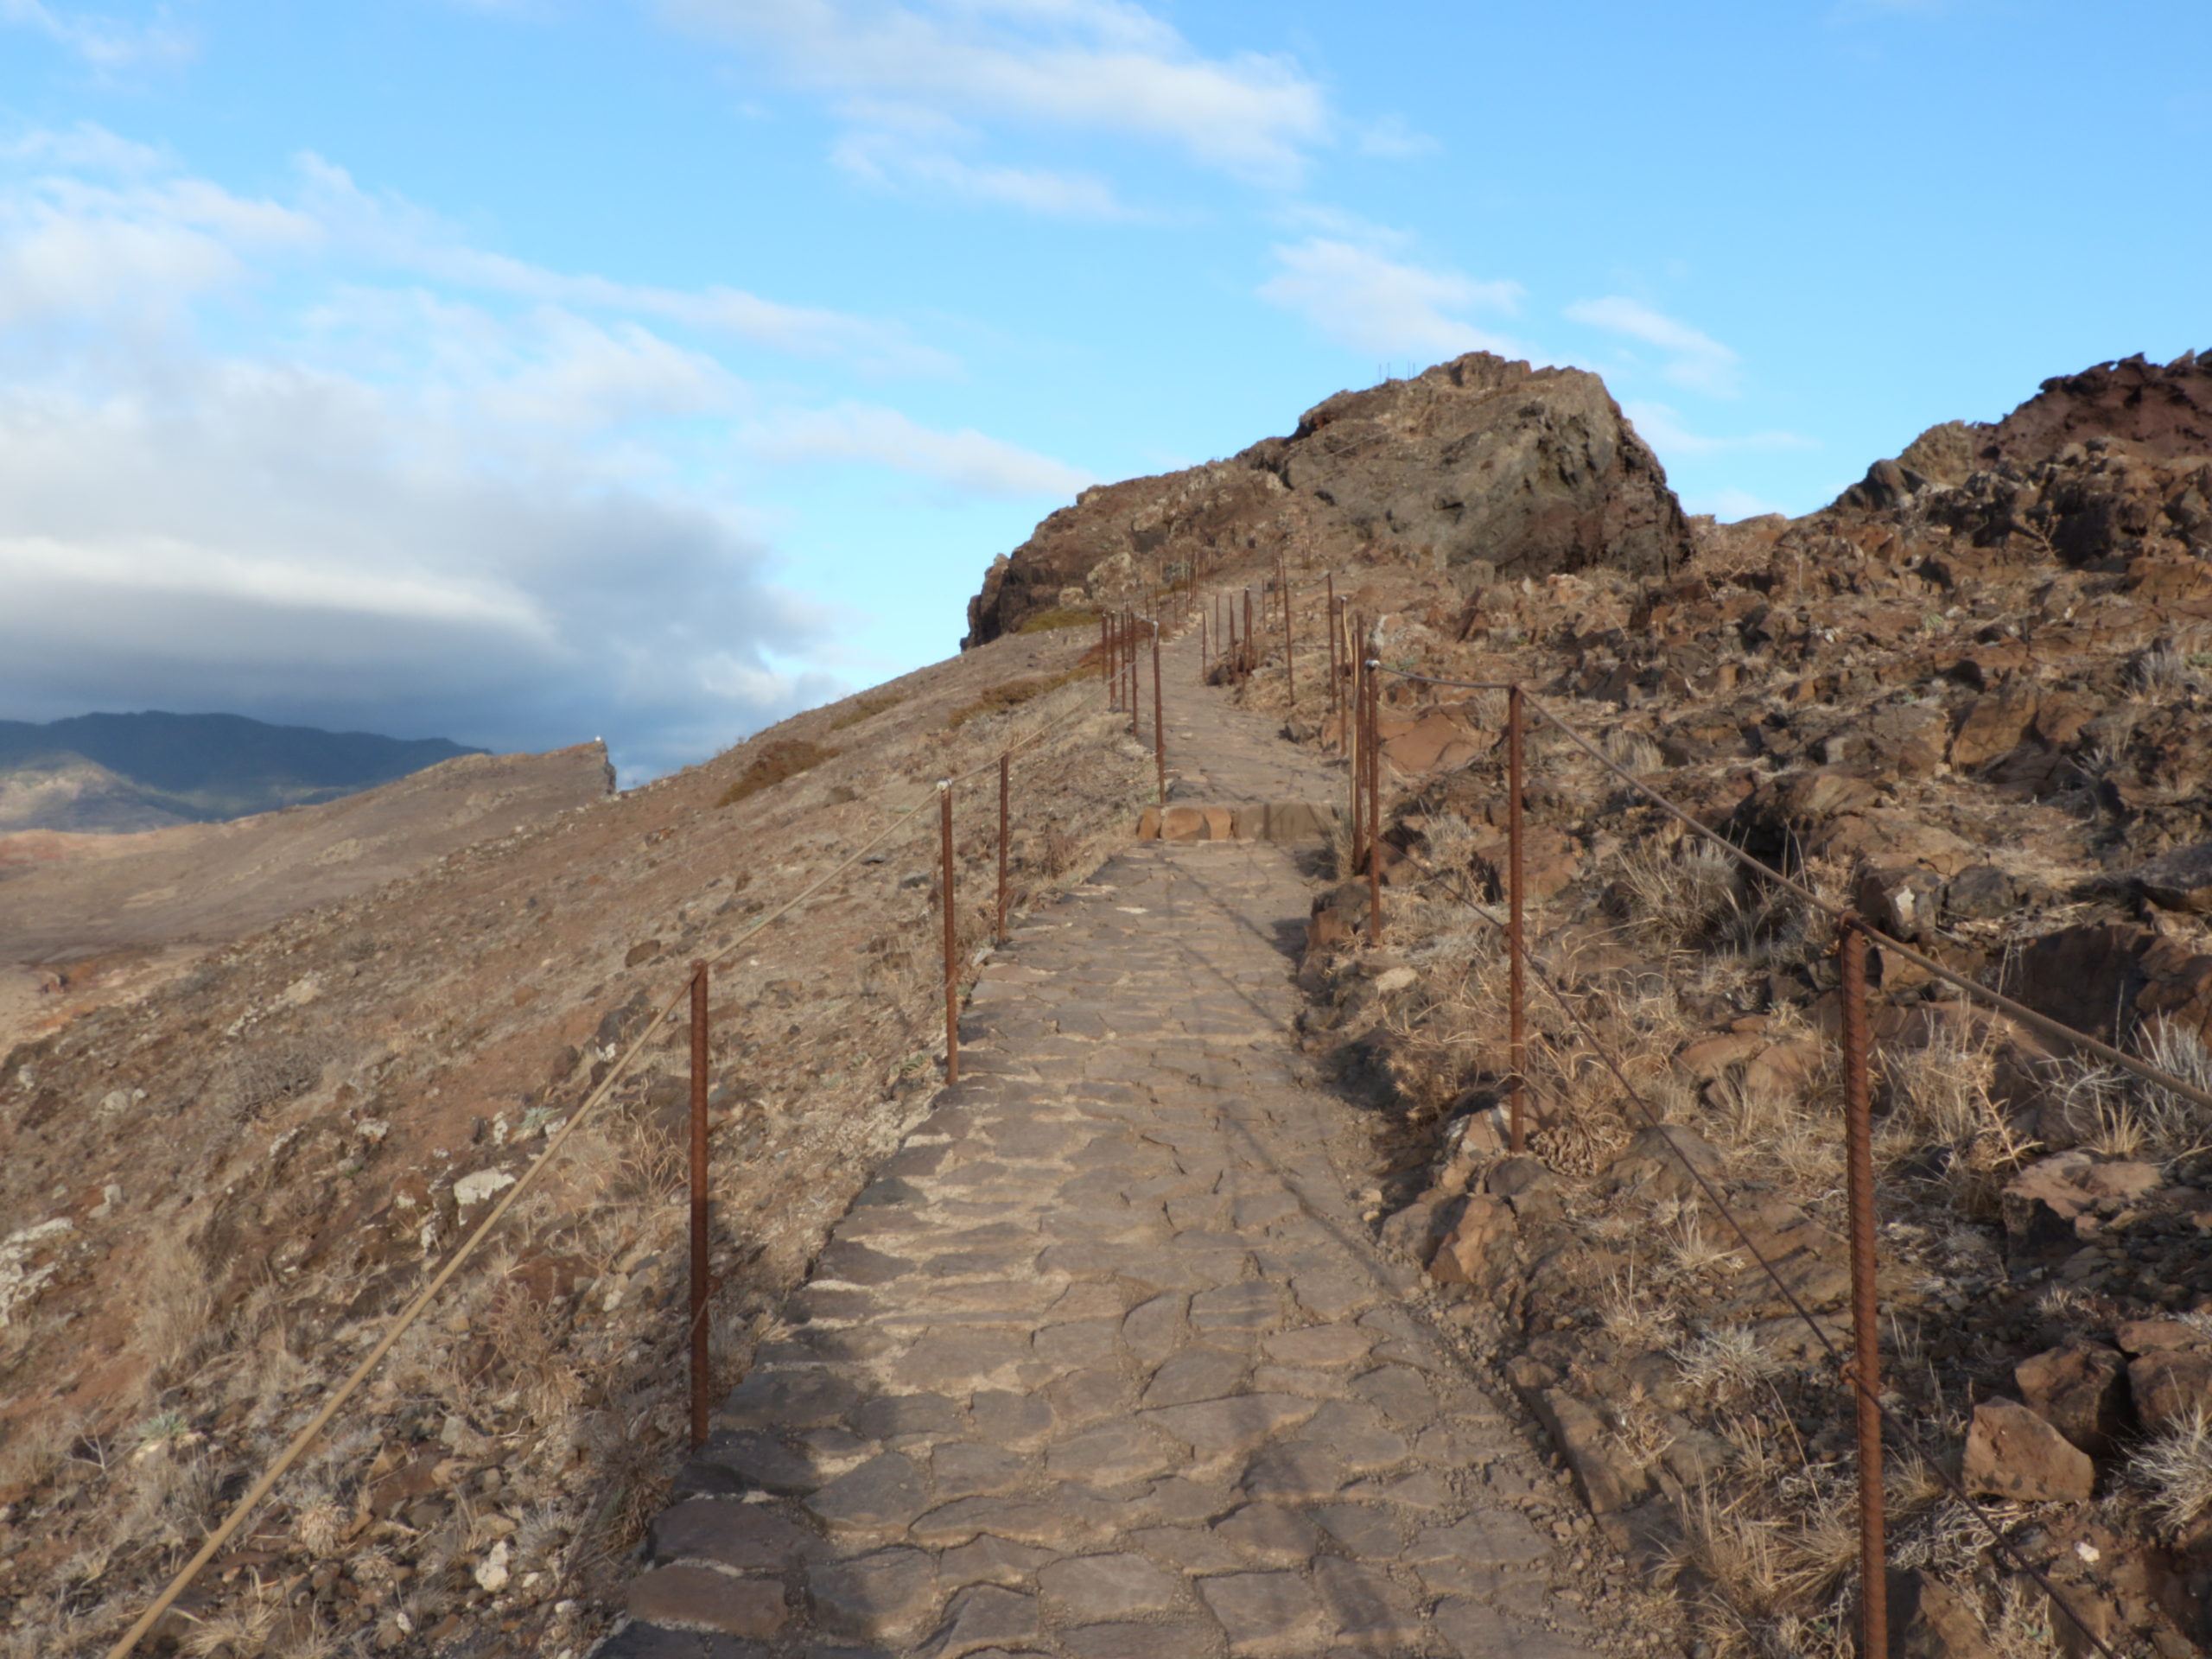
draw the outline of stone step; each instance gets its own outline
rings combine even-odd
[[[1144,808],[1135,832],[1138,840],[1194,841],[1261,841],[1281,842],[1320,842],[1327,841],[1344,818],[1343,808],[1333,802],[1280,801],[1226,804],[1174,804]]]

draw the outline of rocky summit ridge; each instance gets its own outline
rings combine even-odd
[[[1452,569],[1478,561],[1502,575],[1540,576],[1595,565],[1663,575],[1690,556],[1690,531],[1656,458],[1629,424],[1597,376],[1473,353],[1376,387],[1340,392],[1304,413],[1291,435],[1263,440],[1229,460],[1171,474],[1093,487],[1044,521],[1027,543],[994,563],[969,607],[969,647],[1018,630],[1043,613],[1134,597],[1145,576],[1189,569],[1200,556],[1235,559],[1350,555],[1415,560]]]

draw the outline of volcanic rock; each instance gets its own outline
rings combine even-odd
[[[2024,1404],[1997,1398],[1977,1406],[1968,1431],[1961,1478],[1967,1491],[2031,1502],[2087,1499],[2093,1494],[2094,1472],[2091,1459]]]
[[[2017,1363],[2014,1376],[2027,1405],[2075,1446],[2094,1457],[2109,1455],[2117,1436],[2126,1429],[2128,1401],[2125,1360],[2109,1349],[2079,1343],[2032,1356]]]
[[[1289,437],[1268,439],[1226,461],[1093,488],[1044,521],[1020,550],[994,563],[970,607],[967,648],[1014,632],[1046,610],[1122,599],[1186,573],[1200,557],[1332,550],[1347,562],[1363,549],[1467,572],[1484,583],[1605,565],[1645,575],[1672,572],[1692,551],[1689,530],[1658,461],[1623,416],[1598,377],[1575,369],[1540,369],[1478,352],[1369,390],[1341,392],[1307,411]]]

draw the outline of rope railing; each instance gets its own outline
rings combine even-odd
[[[107,1650],[106,1659],[124,1659],[228,1542],[461,1268],[604,1104],[677,1007],[694,996],[704,974],[726,961],[771,925],[796,910],[853,869],[902,830],[926,821],[924,810],[933,798],[949,801],[951,788],[1000,769],[1071,721],[1096,712],[1085,697],[1052,721],[1002,748],[991,760],[939,782],[924,799],[895,813],[871,837],[800,893],[761,915],[710,957],[694,964],[683,986],[663,1003],[535,1160],[499,1195],[491,1208],[258,1478],[232,1505],[226,1516],[122,1637]],[[957,1032],[953,1028],[949,1055],[957,1076]],[[950,880],[944,893],[948,918],[952,909]],[[695,1331],[700,1321],[696,1307],[690,1314]],[[948,1020],[953,1018],[948,987]]]
[[[1913,1429],[1881,1402],[1877,1360],[1873,1194],[1870,1165],[1865,944],[1870,939],[2046,1033],[2113,1060],[2151,1084],[2210,1107],[2212,1097],[2173,1075],[2028,1008],[1911,950],[1700,823],[1613,760],[1516,683],[1459,681],[1393,670],[1370,656],[1361,659],[1358,713],[1370,794],[1365,858],[1372,882],[1380,876],[1380,777],[1374,717],[1380,674],[1425,684],[1510,694],[1508,737],[1516,810],[1522,710],[1528,706],[1621,781],[1760,876],[1801,897],[1837,923],[1842,959],[1847,1154],[1852,1234],[1854,1352],[1848,1357],[1758,1246],[1711,1179],[1669,1135],[1665,1122],[1548,968],[1528,950],[1521,926],[1521,813],[1510,813],[1513,917],[1503,921],[1483,905],[1469,901],[1468,908],[1506,938],[1513,964],[1513,1150],[1521,1151],[1521,982],[1527,968],[1564,1014],[1840,1374],[1859,1419],[1859,1490],[1861,1537],[1861,1654],[1881,1659],[1888,1653],[1880,1435],[1885,1427],[1913,1452],[2000,1552],[2042,1591],[2096,1653],[2120,1659],[2114,1649],[2005,1532]]]

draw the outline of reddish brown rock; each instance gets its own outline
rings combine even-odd
[[[2014,1368],[2015,1380],[2027,1405],[2075,1446],[2093,1457],[2108,1456],[2128,1423],[2128,1395],[2125,1359],[2109,1349],[2076,1344],[2046,1351],[2020,1361]]]
[[[1490,1283],[1512,1266],[1517,1224],[1514,1211],[1503,1199],[1486,1193],[1468,1194],[1452,1231],[1441,1241],[1429,1263],[1429,1274],[1441,1284],[1478,1285]]]
[[[2147,1353],[2185,1350],[2212,1346],[2212,1332],[2178,1319],[2146,1319],[2122,1322],[2115,1331],[2115,1338],[2121,1351],[2131,1357]]]
[[[1918,1571],[1891,1570],[1888,1586],[1890,1651],[1897,1659],[1993,1659],[1993,1653],[1971,1603],[1960,1592]]]
[[[2031,1256],[2073,1249],[2076,1242],[2075,1220],[2096,1201],[2082,1179],[2094,1166],[2089,1154],[2075,1149],[2037,1160],[2016,1174],[2000,1192],[1999,1207],[2006,1234],[2008,1252],[2014,1256]]]
[[[1598,1409],[1560,1388],[1546,1388],[1536,1395],[1531,1403],[1573,1474],[1591,1510],[1601,1517],[1631,1507],[1652,1490],[1649,1472],[1629,1461]]]
[[[2145,897],[2163,909],[2196,914],[2212,913],[2212,843],[2202,843],[2168,853],[2136,869],[2128,879]]]
[[[2012,750],[2029,737],[2034,728],[2037,709],[2037,690],[2031,683],[2016,682],[1975,701],[1952,741],[1949,757],[1952,766],[1961,772],[1974,770]]]
[[[1878,930],[1905,943],[1917,942],[1936,927],[1942,906],[1944,886],[1942,879],[1934,869],[1916,864],[1902,866],[1864,866],[1858,871],[1853,881],[1853,899],[1859,912]]]
[[[1966,1488],[1972,1492],[2034,1502],[2087,1500],[2094,1492],[2094,1469],[2091,1459],[2042,1418],[2021,1403],[1999,1399],[1977,1406],[1968,1431],[1961,1476]]]
[[[2198,1410],[2212,1410],[2212,1351],[2167,1350],[2143,1353],[2128,1363],[2128,1381],[2136,1412],[2145,1431],[2154,1434]]]

